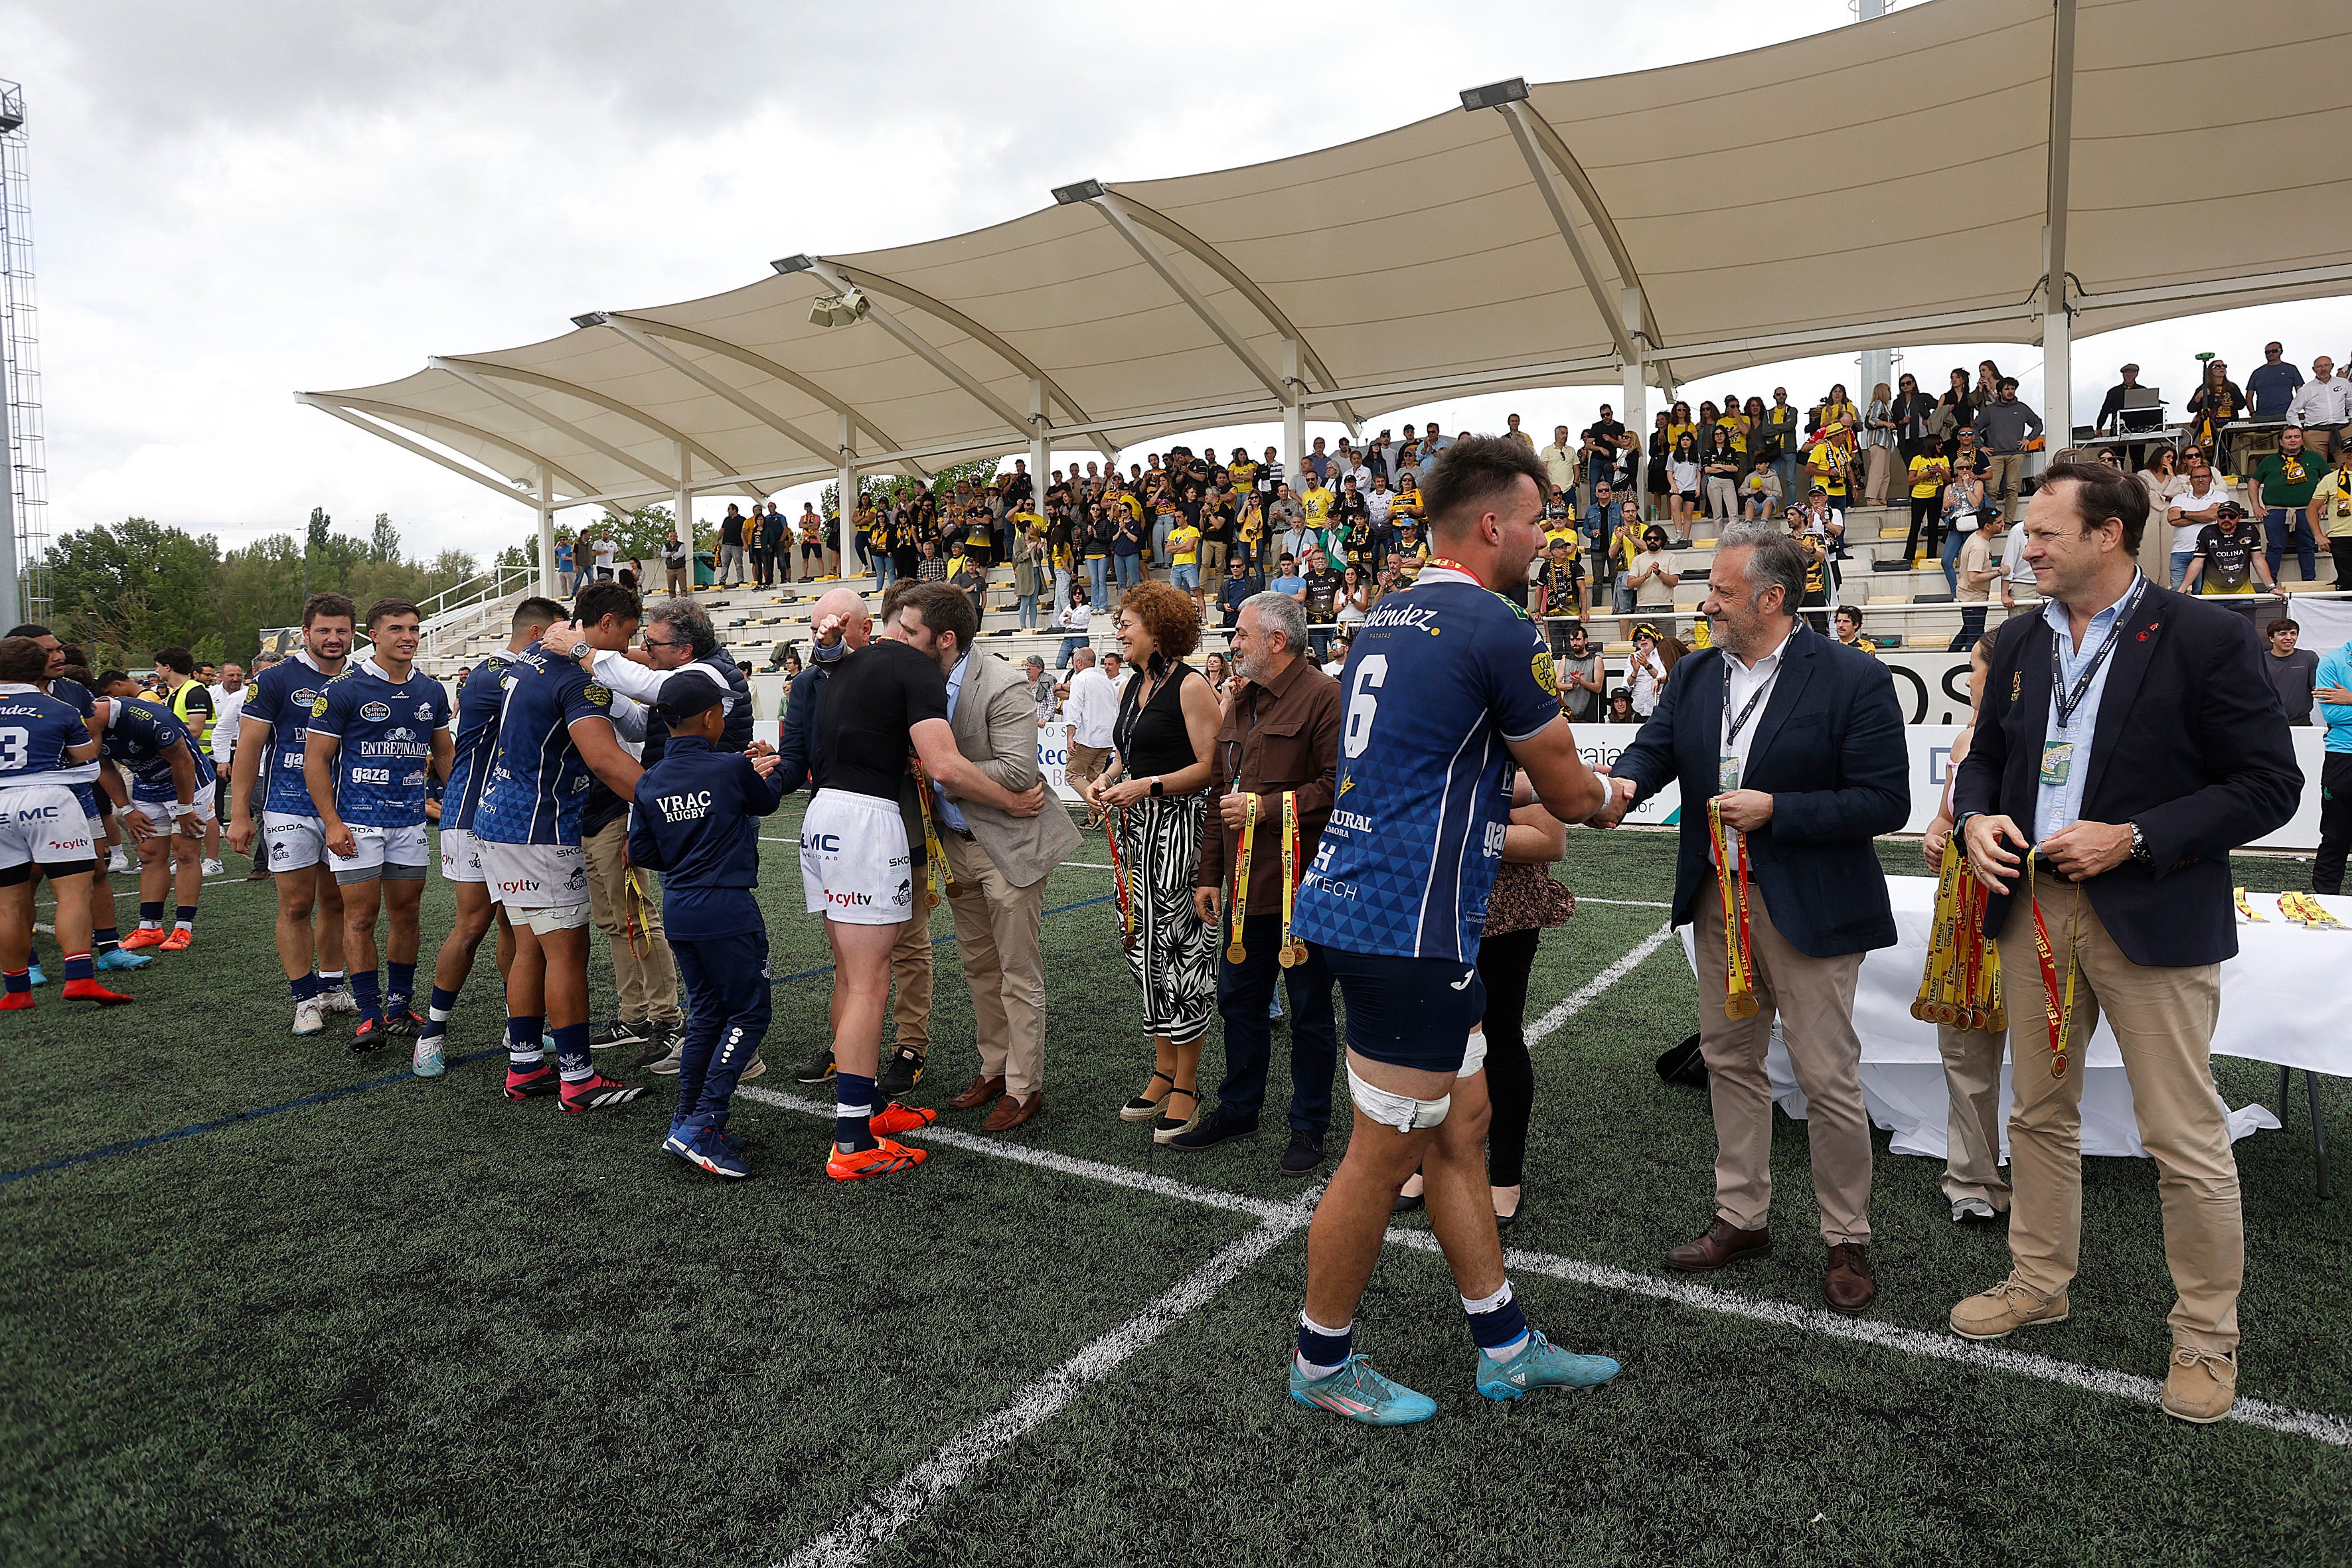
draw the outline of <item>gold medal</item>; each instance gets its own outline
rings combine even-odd
[[[1282,840],[1281,854],[1283,873],[1280,946],[1277,962],[1285,968],[1295,967],[1305,960],[1304,943],[1294,938],[1292,931],[1293,904],[1297,874],[1297,823],[1296,792],[1286,792],[1282,795]]]
[[[1716,852],[1717,879],[1726,923],[1727,991],[1724,1006],[1727,1018],[1736,1021],[1756,1016],[1761,1005],[1754,994],[1752,952],[1749,926],[1747,870],[1740,834],[1723,824],[1720,795],[1707,801],[1709,831]]]
[[[932,785],[919,762],[911,764],[918,784],[918,795],[927,849],[926,909],[935,909],[940,902],[941,879],[948,878],[942,844],[937,830],[932,809]],[[951,879],[946,879],[946,888],[950,897],[961,894],[961,886]]]
[[[1244,937],[1247,897],[1258,809],[1258,796],[1252,791],[1245,801],[1245,817],[1235,857],[1235,878],[1231,910],[1231,941],[1226,950],[1227,962],[1238,964],[1245,961],[1247,955]]]

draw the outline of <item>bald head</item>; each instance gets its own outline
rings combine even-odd
[[[824,594],[811,610],[811,628],[821,640],[829,628],[828,622],[837,623],[845,642],[853,649],[865,647],[871,640],[872,627],[864,595],[856,590],[840,586]]]
[[[1071,662],[1073,668],[1081,670],[1091,668],[1097,663],[1097,655],[1092,647],[1081,647],[1074,652]]]

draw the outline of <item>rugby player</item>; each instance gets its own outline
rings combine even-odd
[[[342,902],[342,951],[359,1016],[352,1049],[377,1049],[390,1035],[417,1035],[424,1022],[413,1010],[421,898],[426,875],[425,810],[428,772],[446,778],[452,752],[448,694],[439,682],[413,669],[420,637],[421,611],[410,601],[387,597],[370,605],[364,621],[373,653],[337,676],[313,702],[307,730],[303,770]],[[373,936],[380,905],[388,912],[388,986],[380,993]]]
[[[181,952],[191,946],[202,875],[199,860],[204,821],[211,815],[214,776],[210,759],[161,699],[143,695],[126,673],[109,669],[97,678],[98,694],[109,700],[110,711],[101,721],[103,754],[131,774],[130,810],[121,816],[124,831],[138,843],[140,860],[139,929],[122,944],[129,948],[158,947],[163,952]],[[177,892],[172,930],[163,930],[165,897]]]
[[[903,926],[920,908],[898,801],[910,746],[931,779],[953,795],[1024,817],[1037,815],[1047,797],[1043,782],[1016,795],[958,752],[949,721],[946,677],[931,657],[901,641],[884,637],[841,658],[817,696],[814,769],[817,790],[803,821],[801,857],[806,910],[823,915],[835,965],[832,1009],[837,1119],[826,1172],[835,1181],[857,1180],[913,1169],[928,1152],[898,1144],[888,1135],[929,1123],[937,1113],[890,1104],[874,1109],[881,1019],[887,995],[891,955]],[[823,596],[812,611],[814,630],[826,646],[871,635],[863,595],[838,588]],[[926,584],[909,596],[919,605]]]
[[[1484,1158],[1488,1113],[1477,948],[1512,800],[1504,781],[1515,759],[1547,810],[1565,822],[1604,815],[1612,793],[1580,759],[1558,700],[1546,637],[1526,613],[1487,585],[1520,582],[1541,542],[1546,472],[1533,450],[1507,437],[1464,437],[1444,450],[1423,489],[1434,551],[1411,588],[1386,595],[1355,636],[1346,668],[1338,804],[1297,895],[1294,931],[1320,949],[1346,1000],[1348,1078],[1355,1108],[1352,1139],[1309,1227],[1307,1289],[1288,1381],[1293,1401],[1377,1426],[1428,1420],[1435,1403],[1381,1375],[1353,1346],[1353,1321],[1402,1185],[1416,1168],[1425,1173],[1427,1214],[1452,1271],[1476,1348],[1475,1389],[1488,1399],[1516,1400],[1536,1386],[1590,1386],[1617,1374],[1615,1361],[1559,1351],[1529,1327],[1506,1277]]]
[[[94,835],[73,786],[77,774],[94,766],[100,745],[72,702],[41,689],[51,651],[31,637],[0,638],[0,1011],[33,1008],[30,974],[34,914],[32,866],[43,865],[58,897],[53,926],[64,954],[65,998],[114,1005],[133,999],[100,985],[94,977],[91,950],[90,875],[98,867]]]
[[[88,687],[92,679],[88,668],[74,665],[68,672],[68,651],[47,626],[27,624],[10,630],[6,636],[29,637],[42,647],[47,656],[44,677],[34,684],[73,706],[96,739],[95,703]],[[95,760],[65,771],[60,780],[72,789],[91,826],[94,851],[112,839],[115,831],[111,814],[129,798],[113,770]],[[151,953],[126,952],[121,947],[109,875],[112,856],[100,857],[92,873],[90,903],[95,968],[101,970],[136,970],[156,962]],[[31,983],[36,986],[46,984],[37,959],[31,963]],[[33,867],[33,882],[37,887],[41,874],[37,861]]]
[[[439,1077],[444,1071],[446,1026],[480,943],[495,921],[499,931],[494,952],[502,981],[511,964],[515,938],[505,908],[491,900],[471,828],[494,752],[509,671],[518,657],[564,615],[551,599],[534,596],[520,601],[510,622],[510,639],[505,650],[492,653],[461,679],[457,704],[454,746],[443,794],[439,842],[442,876],[452,885],[457,909],[454,923],[437,953],[427,1015],[413,1055],[413,1071],[419,1077]]]
[[[256,838],[254,790],[257,775],[268,774],[261,811],[261,832],[277,893],[276,941],[294,1004],[293,1034],[318,1035],[329,1012],[357,1013],[357,1004],[341,986],[342,908],[339,886],[325,861],[321,830],[308,788],[303,759],[311,709],[327,683],[342,671],[353,637],[353,605],[345,595],[313,595],[304,605],[301,648],[257,675],[241,718],[233,769],[229,843],[238,853],[252,854]]]
[[[196,679],[198,668],[190,650],[182,647],[160,647],[153,656],[170,710],[188,732],[192,748],[205,757],[214,780],[213,792],[216,797],[218,781],[212,743],[216,710],[208,680]],[[199,877],[220,875],[225,868],[218,857],[220,830],[215,810],[207,810],[204,824]]]
[[[558,1089],[567,1115],[625,1104],[646,1091],[600,1073],[590,1058],[587,966],[590,906],[580,822],[591,773],[624,799],[631,798],[642,770],[615,733],[613,694],[572,661],[541,645],[519,652],[506,673],[507,689],[489,769],[471,826],[490,896],[505,907],[515,935],[515,954],[507,974],[509,1070],[503,1093],[516,1103]],[[635,634],[642,608],[635,592],[614,581],[599,581],[582,590],[574,618],[596,650],[624,648]],[[541,1025],[551,1032],[558,1063],[545,1063]]]

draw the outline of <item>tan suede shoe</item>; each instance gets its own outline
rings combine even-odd
[[[2022,1327],[2060,1322],[2069,1317],[2068,1299],[2063,1291],[2048,1297],[2024,1284],[2013,1274],[1999,1284],[1956,1305],[1949,1314],[1949,1326],[1956,1334],[1975,1341],[1998,1340]]]
[[[2174,1349],[2162,1395],[2162,1407],[2168,1415],[2192,1424],[2210,1424],[2223,1419],[2234,1403],[2238,1367],[2234,1352],[2221,1354],[2182,1346]]]

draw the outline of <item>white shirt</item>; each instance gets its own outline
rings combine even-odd
[[[2184,521],[2174,526],[2171,538],[2174,553],[2185,553],[2193,549],[2198,531],[2205,525],[2216,521],[2213,509],[2231,498],[2229,488],[2215,477],[2203,495],[2196,494],[2192,481],[2184,481],[2182,489],[2172,500],[2171,507],[2184,512]]]
[[[2339,374],[2325,381],[2307,380],[2291,400],[2286,416],[2288,423],[2303,426],[2339,426],[2352,421],[2352,382]]]
[[[225,768],[232,759],[242,710],[250,693],[249,682],[233,692],[221,685],[207,688],[215,707],[215,721],[209,748],[216,766]]]
[[[610,569],[614,564],[617,548],[609,538],[599,538],[593,545],[593,563],[600,569]]]
[[[1370,521],[1377,526],[1387,522],[1392,511],[1396,492],[1386,489],[1376,488],[1363,492],[1362,496]]]
[[[1790,639],[1804,628],[1800,621],[1771,651],[1749,666],[1727,650],[1722,660],[1727,673],[1724,710],[1720,721],[1719,754],[1737,757],[1744,787],[1750,753]],[[1752,698],[1756,704],[1735,737],[1730,731],[1734,719],[1748,708]]]
[[[2015,593],[2037,593],[2035,574],[2024,556],[2025,532],[2021,527],[2011,527],[2004,538],[2001,558],[2002,575]]]
[[[1118,707],[1118,689],[1097,664],[1076,673],[1070,680],[1066,712],[1075,743],[1102,749],[1111,746]]]
[[[694,661],[672,670],[662,670],[640,664],[616,650],[599,650],[590,665],[594,679],[618,697],[649,705],[657,700],[664,684],[674,676],[689,669],[722,687],[729,692],[722,701],[722,714],[730,712],[736,699],[722,674],[708,665]],[[619,712],[617,701],[614,706],[616,727]]]

